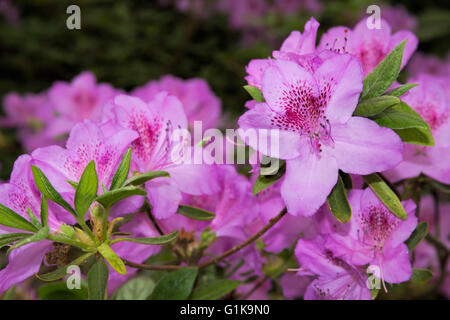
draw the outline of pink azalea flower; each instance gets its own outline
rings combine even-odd
[[[73,187],[66,181],[69,180],[78,182],[85,168],[90,161],[94,160],[99,182],[98,190],[99,194],[102,192],[102,184],[109,188],[114,174],[123,155],[137,137],[136,132],[126,129],[117,130],[113,135],[106,135],[103,126],[94,123],[89,120],[86,120],[74,126],[71,132],[65,148],[57,146],[51,146],[38,149],[32,153],[34,164],[40,168],[46,175],[55,188],[69,203],[73,203],[73,199],[75,191]],[[65,213],[64,218],[66,222],[71,224],[75,222],[72,216]],[[137,209],[140,205],[136,204]],[[129,211],[123,213],[134,212]]]
[[[428,233],[434,236],[446,246],[450,247],[450,203],[440,203],[438,208],[440,216],[436,217],[436,208],[431,194],[421,198],[420,205],[420,213],[419,220],[424,221],[428,223]],[[414,267],[419,268],[432,269],[434,281],[438,279],[440,275],[440,266],[438,252],[436,248],[423,239],[414,250]],[[447,262],[446,273],[443,284],[440,287],[440,291],[448,298],[450,299],[450,266]]]
[[[286,160],[286,175],[280,190],[289,212],[294,215],[312,216],[324,202],[336,183],[339,169],[351,174],[367,174],[392,168],[400,162],[403,145],[400,139],[392,130],[379,126],[368,118],[352,117],[362,86],[363,79],[360,64],[353,56],[342,54],[333,54],[323,59],[318,56],[312,69],[308,70],[291,61],[278,60],[265,70],[262,81],[262,92],[266,102],[258,104],[239,118],[240,134],[249,129],[263,129],[278,130],[279,136],[278,150],[270,148],[261,148],[252,141],[248,142],[250,146],[268,156]]]
[[[450,56],[449,54],[445,60],[440,59],[436,56],[431,55],[427,55],[420,52],[416,52],[412,57],[407,69],[408,73],[411,77],[416,77],[423,73],[433,75],[447,77],[450,75]]]
[[[446,84],[443,78],[424,74],[408,82],[420,84],[412,89],[402,99],[419,113],[422,117],[430,126],[435,143],[434,147],[427,147],[409,144],[405,146],[403,160],[397,167],[386,172],[387,176],[394,181],[418,176],[421,172],[443,183],[450,183],[450,111],[449,96],[446,95]]]
[[[167,74],[157,81],[151,81],[142,87],[136,88],[131,94],[140,98],[145,102],[149,102],[154,99],[157,94],[162,91],[166,91],[171,95],[176,96],[181,102],[188,121],[189,126],[193,127],[195,121],[202,121],[202,129],[206,129],[218,127],[221,108],[221,102],[214,94],[206,81],[199,78],[184,80]]]
[[[169,95],[165,92],[161,92],[151,101],[147,104],[137,97],[122,95],[116,97],[113,102],[105,106],[104,119],[112,124],[110,130],[114,131],[118,128],[132,129],[138,136],[132,143],[133,153],[132,159],[136,169],[142,172],[157,170],[163,170],[170,173],[170,178],[157,178],[146,183],[146,188],[155,218],[167,218],[175,213],[182,198],[182,192],[191,195],[213,194],[219,190],[216,174],[215,166],[209,165],[183,163],[184,151],[189,152],[177,141],[172,141],[172,135],[175,129],[187,130],[187,120],[181,103],[175,96]]]
[[[280,284],[283,290],[283,296],[289,300],[293,300],[299,297],[304,296],[306,290],[310,284],[314,279],[312,276],[298,276],[296,273],[287,272],[282,275],[280,279]]]
[[[0,120],[0,125],[7,127],[14,127],[18,128],[18,137],[26,150],[30,151],[35,149],[35,148],[56,143],[56,140],[51,135],[47,128],[54,120],[53,109],[45,93],[39,94],[26,94],[21,96],[16,93],[8,93],[3,100],[3,107],[7,117]]]
[[[16,160],[11,176],[10,183],[0,184],[0,203],[8,207],[28,220],[27,206],[39,218],[40,216],[40,208],[41,196],[34,184],[31,170],[32,158],[28,155],[22,155]],[[11,286],[22,281],[38,272],[46,253],[52,250],[52,242],[47,240],[43,240],[39,242],[33,242],[13,250],[9,256],[9,262],[7,266],[0,271],[0,293],[6,290]],[[48,224],[50,228],[50,232],[58,231],[62,223],[57,217],[59,208],[49,203],[48,218]],[[21,231],[6,227],[0,225],[0,234],[6,233],[21,232]]]
[[[383,19],[381,19],[381,29],[369,29],[366,23],[367,19],[366,17],[357,24],[353,30],[347,27],[340,26],[331,28],[322,37],[318,49],[327,49],[335,52],[348,53],[356,56],[362,63],[364,75],[367,75],[377,64],[383,60],[385,56],[401,42],[407,38],[407,41],[404,50],[402,62],[402,67],[406,64],[417,47],[418,42],[417,38],[412,32],[403,30],[396,32],[392,35],[390,25]]]
[[[409,13],[405,7],[401,5],[391,7],[386,7],[381,9],[382,17],[388,22],[391,27],[393,31],[404,30],[416,30],[418,23],[415,17]]]
[[[71,83],[60,81],[55,82],[48,90],[49,99],[58,114],[58,120],[55,120],[50,130],[54,135],[67,133],[67,129],[72,127],[76,122],[86,119],[90,119],[94,121],[100,120],[102,106],[110,99],[119,93],[110,85],[105,83],[97,83],[94,73],[88,72],[83,72],[74,78]]]
[[[311,240],[306,240],[300,239],[295,250],[295,254],[300,264],[300,268],[298,272],[298,276],[316,277],[308,286],[304,295],[305,300],[371,300],[371,293],[367,286],[366,282],[367,278],[364,274],[362,269],[343,260],[340,256],[335,254],[324,246],[324,238],[318,237]]]
[[[347,234],[331,234],[327,240],[326,247],[332,251],[336,256],[343,258],[353,264],[358,265],[370,264],[379,267],[381,279],[390,283],[400,283],[409,280],[412,274],[412,269],[407,247],[404,243],[410,236],[417,224],[417,219],[415,215],[415,205],[413,201],[409,200],[402,203],[407,214],[407,220],[401,220],[388,210],[370,188],[363,190],[350,190],[349,199],[353,216],[349,223],[350,229]]]

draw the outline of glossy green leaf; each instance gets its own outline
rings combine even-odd
[[[24,245],[28,244],[32,242],[37,242],[42,240],[46,238],[49,234],[49,228],[50,227],[46,226],[39,230],[35,233],[17,242],[9,248],[7,252],[8,254],[13,250]]]
[[[111,245],[118,242],[125,241],[143,244],[150,245],[163,245],[169,243],[173,241],[177,238],[178,234],[178,232],[176,231],[169,234],[157,237],[136,238],[132,237],[123,237],[115,238],[115,239],[111,241]]]
[[[67,270],[70,266],[74,265],[78,266],[85,262],[90,257],[95,254],[94,252],[90,252],[83,255],[74,260],[67,265],[63,267],[57,269],[51,272],[44,274],[38,275],[40,274],[35,274],[35,276],[39,279],[43,281],[55,281],[60,279],[68,275]]]
[[[183,268],[178,270],[170,272],[166,275],[158,282],[149,298],[151,300],[184,300],[188,298],[191,293],[196,278],[198,273],[198,268]]]
[[[165,171],[149,171],[151,172],[142,173],[131,177],[125,181],[123,185],[126,186],[138,186],[143,184],[153,179],[160,177],[170,177],[169,173]]]
[[[111,266],[114,270],[115,270],[120,274],[125,275],[126,273],[126,268],[121,258],[117,256],[117,255],[109,245],[105,243],[103,243],[97,248],[99,252]]]
[[[408,83],[410,84],[405,84],[400,86],[385,93],[385,95],[389,95],[399,97],[401,96],[414,87],[418,86],[418,84],[412,83]]]
[[[359,103],[354,111],[353,116],[370,117],[375,116],[379,114],[389,108],[401,102],[396,96],[384,95],[365,100]]]
[[[121,187],[125,181],[128,175],[130,168],[130,164],[132,148],[130,147],[122,159],[113,177],[111,185],[110,190],[113,190]]]
[[[34,225],[20,215],[15,212],[7,207],[1,204],[0,205],[0,224],[9,227],[17,229],[29,231],[34,232],[38,230]]]
[[[385,57],[365,78],[363,82],[363,89],[360,97],[360,101],[379,96],[385,92],[397,78],[401,67],[403,52],[406,41],[405,39]]]
[[[330,210],[335,218],[341,222],[341,223],[345,223],[349,221],[352,215],[352,211],[349,203],[347,197],[344,184],[342,179],[339,175],[337,182],[327,199]]]
[[[197,220],[206,221],[214,219],[216,215],[215,214],[205,210],[198,208],[184,205],[180,205],[178,208],[177,213],[185,216],[189,218]]]
[[[433,274],[431,270],[425,269],[421,269],[413,268],[413,272],[410,280],[423,282],[431,280],[433,278]]]
[[[79,216],[83,220],[86,213],[97,195],[98,185],[98,179],[95,167],[95,162],[92,160],[86,167],[83,172],[76,190],[74,200],[75,208]]]
[[[139,195],[145,196],[147,194],[146,191],[138,187],[131,186],[129,187],[124,187],[110,191],[108,191],[102,194],[96,198],[96,201],[103,205],[106,209],[111,207],[118,202],[124,199],[132,196]]]
[[[87,278],[88,288],[88,296],[89,300],[107,300],[107,290],[109,273],[109,269],[105,262],[103,258],[99,258],[96,262],[91,268],[88,272]]]
[[[391,189],[383,180],[383,179],[376,174],[371,174],[363,176],[364,180],[388,209],[396,216],[401,219],[406,220],[407,216],[406,212],[396,194]]]
[[[406,129],[394,129],[395,132],[399,135],[403,142],[420,145],[427,146],[434,146],[434,141],[433,137],[429,128],[408,128]]]
[[[202,286],[200,286],[193,291],[190,300],[216,300],[221,298],[235,289],[242,283],[241,281],[225,279],[218,280],[214,280],[207,283]]]
[[[40,222],[32,211],[29,207],[27,207],[27,211],[29,218],[30,222],[38,229],[40,229],[42,227]]]
[[[33,175],[36,185],[40,192],[50,200],[56,203],[71,213],[76,217],[76,212],[62,197],[55,189],[49,181],[48,179],[42,171],[42,170],[35,166],[31,165]]]
[[[11,243],[15,241],[20,240],[31,235],[33,235],[29,233],[11,233],[7,234],[0,234],[0,248]]]
[[[408,105],[402,101],[401,102],[385,110],[381,113],[371,118],[381,126],[387,127],[393,129],[397,129],[420,128],[429,129],[428,123],[422,119],[420,115]]]
[[[405,242],[405,243],[408,247],[409,251],[413,250],[420,242],[424,239],[428,232],[428,224],[425,222],[420,222],[417,226],[416,228],[410,236]]]
[[[265,100],[262,93],[260,89],[249,85],[245,85],[244,88],[250,95],[252,98],[258,102],[264,102]]]
[[[40,286],[37,291],[37,294],[40,300],[86,300],[88,297],[88,291],[86,287],[82,286],[78,289],[72,289],[72,290],[68,288],[66,282],[61,282],[57,283],[48,283]]]
[[[47,226],[48,224],[48,203],[47,198],[43,195],[42,194],[41,201],[41,207],[40,205],[41,211],[41,225],[43,226]]]
[[[155,286],[155,282],[150,278],[141,276],[133,278],[128,281],[117,290],[114,296],[115,300],[146,300],[148,296],[152,293]]]

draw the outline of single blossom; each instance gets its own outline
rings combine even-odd
[[[94,73],[88,72],[83,72],[74,78],[71,82],[57,81],[48,89],[48,95],[50,103],[52,104],[58,116],[54,121],[49,129],[53,135],[58,135],[67,134],[70,128],[72,128],[76,123],[85,119],[89,119],[93,121],[99,121],[101,116],[101,111],[104,104],[110,99],[117,95],[118,91],[109,84],[105,83],[97,83]]]
[[[163,177],[154,179],[146,183],[146,188],[154,215],[158,218],[167,218],[175,213],[182,198],[182,193],[193,195],[212,194],[219,190],[216,174],[215,165],[196,164],[190,156],[204,151],[199,147],[186,147],[184,134],[187,130],[187,120],[181,102],[174,96],[170,95],[166,92],[160,92],[148,104],[136,97],[124,95],[119,95],[110,103],[105,106],[103,116],[105,123],[110,124],[109,130],[113,132],[119,128],[131,130],[138,136],[131,144],[133,152],[132,161],[136,170],[143,172],[158,170],[168,171],[171,179]]]
[[[131,144],[138,136],[134,131],[126,129],[116,130],[113,135],[108,135],[105,125],[98,125],[88,120],[79,123],[72,129],[65,148],[57,146],[52,146],[36,149],[31,155],[35,165],[41,169],[46,175],[55,188],[69,203],[73,203],[75,191],[73,187],[67,182],[68,180],[78,182],[84,170],[88,163],[94,160],[99,183],[98,188],[98,193],[102,194],[102,184],[108,189],[110,185],[115,172],[124,154]],[[72,216],[65,213],[61,218],[67,223],[73,224],[75,222]],[[135,209],[139,208],[143,200],[140,196],[141,202],[131,206]],[[127,208],[131,211],[123,212],[122,214],[133,212],[131,208]]]
[[[258,104],[241,116],[239,120],[240,133],[244,140],[253,148],[268,156],[286,160],[286,174],[280,190],[289,212],[294,215],[312,216],[325,201],[337,180],[339,169],[351,174],[367,174],[392,168],[400,162],[403,145],[400,139],[392,130],[379,126],[374,122],[366,118],[352,116],[362,89],[362,73],[360,63],[351,55],[329,53],[324,56],[318,56],[313,66],[308,70],[292,61],[278,60],[265,70],[262,81],[262,94],[267,102]],[[279,135],[279,141],[270,141],[270,146],[261,146],[253,139],[245,139],[245,132],[249,129],[264,129],[275,130]]]
[[[0,120],[0,125],[7,127],[14,127],[18,129],[18,138],[26,150],[31,151],[38,147],[57,143],[57,140],[51,134],[47,128],[51,124],[54,119],[53,108],[46,93],[36,94],[26,94],[22,96],[16,93],[8,93],[3,100],[3,108],[7,116]]]
[[[415,203],[410,200],[402,202],[407,214],[407,220],[402,220],[394,215],[379,199],[370,188],[363,190],[352,190],[349,194],[349,200],[352,210],[352,217],[349,223],[350,228],[347,234],[338,233],[330,234],[326,242],[326,247],[336,255],[355,265],[361,266],[368,264],[379,267],[381,280],[391,283],[400,283],[409,280],[412,274],[412,269],[407,247],[404,243],[410,236],[417,224],[417,219],[415,215]]]
[[[328,32],[322,35],[318,49],[327,49],[335,52],[344,53],[349,53],[356,56],[362,62],[363,71],[366,76],[369,73],[385,58],[388,53],[404,40],[407,39],[403,53],[402,64],[403,68],[417,47],[418,42],[417,38],[412,32],[404,30],[398,31],[392,34],[390,24],[381,18],[379,29],[375,28],[370,29],[367,23],[367,18],[364,18],[357,24],[353,30],[347,27],[341,26],[330,28]]]
[[[420,114],[423,119],[429,124],[435,143],[434,147],[428,147],[409,144],[405,146],[404,150],[403,161],[395,168],[386,172],[387,176],[394,181],[418,176],[421,172],[443,183],[450,183],[450,101],[445,88],[448,86],[443,78],[426,74],[422,74],[408,82],[420,84],[412,89],[402,99]]]
[[[27,212],[27,208],[31,209],[35,216],[40,217],[40,208],[41,196],[34,183],[31,171],[32,158],[28,155],[22,155],[15,161],[10,181],[11,182],[0,185],[0,203],[8,207],[19,214],[24,218],[29,220],[29,216]],[[33,242],[13,250],[9,256],[9,263],[4,269],[0,270],[0,293],[6,290],[11,286],[22,281],[38,272],[47,252],[52,251],[52,242],[47,240],[43,240],[38,242]],[[58,231],[62,223],[58,218],[58,214],[59,208],[49,203],[48,214],[48,224],[51,232]],[[24,231],[11,228],[0,226],[0,234],[19,232]]]
[[[295,254],[300,264],[300,268],[297,274],[300,277],[314,277],[314,280],[307,286],[304,296],[305,300],[371,300],[371,293],[367,285],[367,276],[364,275],[364,270],[344,260],[325,247],[325,239],[319,236],[310,240],[300,239],[295,250]]]

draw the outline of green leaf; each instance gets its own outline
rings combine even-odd
[[[265,102],[265,100],[262,93],[260,89],[249,85],[245,85],[244,88],[250,95],[252,98],[258,102]]]
[[[96,198],[96,201],[103,205],[106,209],[111,207],[118,202],[124,199],[132,196],[139,195],[145,196],[147,194],[146,191],[138,187],[134,187],[129,186],[131,187],[125,187],[106,192],[102,194]]]
[[[33,175],[36,185],[40,192],[50,200],[56,203],[71,213],[76,217],[76,212],[62,197],[54,188],[45,175],[42,170],[35,166],[31,165]]]
[[[76,190],[78,186],[78,182],[77,182],[70,180],[66,180],[66,182],[67,182]]]
[[[126,186],[130,185],[134,186],[138,186],[143,184],[148,181],[159,177],[170,177],[169,173],[165,171],[149,171],[151,172],[143,173],[139,174],[132,177],[131,177],[125,181],[123,185]]]
[[[350,174],[348,174],[342,171],[339,171],[339,174],[344,184],[344,187],[349,190],[353,188],[353,182]]]
[[[257,194],[263,190],[269,187],[278,181],[285,173],[286,168],[285,161],[282,161],[279,168],[278,169],[275,174],[267,175],[262,173],[265,173],[269,172],[265,169],[261,168],[260,170],[260,174],[255,181],[255,182],[252,189],[253,196]]]
[[[8,249],[7,254],[9,254],[12,250],[32,242],[37,242],[42,240],[46,238],[49,234],[49,226],[45,226],[39,230],[34,234],[19,241],[13,245]]]
[[[413,272],[410,280],[423,282],[428,281],[432,279],[433,275],[432,271],[431,271],[427,269],[423,269],[413,268]]]
[[[171,233],[170,234],[157,237],[138,238],[130,237],[122,237],[116,238],[110,242],[113,244],[118,242],[125,241],[143,244],[150,245],[161,245],[169,243],[176,239],[178,235],[177,231]]]
[[[385,93],[387,95],[389,95],[399,97],[401,96],[414,87],[418,86],[418,84],[412,83],[408,84],[405,84],[400,86]]]
[[[221,298],[238,287],[242,283],[241,281],[224,279],[214,280],[205,284],[205,285],[197,287],[193,292],[190,298],[192,300],[216,300]]]
[[[23,218],[23,217],[7,207],[1,204],[0,205],[0,224],[9,227],[17,229],[35,232],[38,230],[36,227],[27,220]]]
[[[397,78],[400,70],[402,60],[403,52],[406,41],[405,39],[385,57],[365,78],[363,82],[363,89],[360,97],[360,101],[379,96],[385,92]]]
[[[215,214],[199,208],[184,205],[180,205],[178,208],[177,213],[185,216],[189,218],[197,220],[206,221],[214,219],[216,216]]]
[[[103,258],[99,258],[96,262],[91,268],[88,272],[87,278],[88,288],[88,296],[89,300],[107,300],[107,289],[109,273],[109,270]]]
[[[41,201],[41,222],[42,226],[47,226],[48,224],[48,203],[47,198],[43,195],[42,194]]]
[[[149,298],[151,300],[184,300],[188,298],[191,292],[196,278],[198,273],[198,268],[183,268],[178,270],[171,272],[166,275],[158,282]]]
[[[395,132],[399,135],[403,142],[420,145],[427,146],[434,146],[434,140],[432,135],[430,129],[426,128],[410,128],[406,129],[394,129]]]
[[[429,126],[427,122],[423,120],[419,114],[413,109],[408,105],[402,101],[400,103],[385,110],[381,113],[371,118],[374,121],[381,126],[386,127],[393,129],[422,128],[429,130]]]
[[[428,224],[425,222],[420,222],[412,233],[410,237],[405,242],[405,243],[408,247],[409,251],[413,250],[420,242],[424,239],[428,232]]]
[[[387,95],[383,95],[365,100],[359,103],[354,111],[353,116],[369,117],[377,115],[387,109],[401,102],[397,97]]]
[[[121,187],[125,181],[128,175],[130,168],[130,164],[132,148],[130,147],[122,159],[122,160],[117,169],[112,180],[110,190],[113,190]]]
[[[0,248],[13,242],[24,238],[29,236],[33,234],[27,233],[10,233],[8,234],[0,234]]]
[[[86,167],[83,172],[76,190],[74,200],[75,208],[80,218],[83,220],[86,213],[97,195],[98,185],[98,179],[95,167],[95,162],[92,160]]]
[[[38,290],[37,289],[37,294],[40,300],[86,300],[88,297],[88,291],[86,287],[82,286],[78,289],[69,289],[64,281],[57,283],[48,283],[40,286]]]
[[[155,286],[155,282],[151,278],[147,277],[139,277],[133,278],[128,281],[117,290],[115,294],[115,300],[146,300],[148,296],[152,293]]]
[[[90,252],[83,255],[74,260],[67,265],[51,272],[44,274],[40,274],[42,275],[35,274],[36,277],[41,280],[46,282],[51,281],[55,281],[60,279],[68,275],[67,270],[70,266],[74,265],[78,266],[85,262],[88,258],[95,254],[94,252]]]
[[[27,205],[27,212],[30,220],[33,225],[38,229],[40,229],[42,227],[39,220],[36,217],[30,208]]]
[[[346,193],[344,184],[342,179],[339,174],[338,179],[336,184],[327,199],[330,209],[334,217],[342,223],[345,223],[349,221],[352,215],[351,207],[348,201]]]
[[[386,183],[376,174],[372,174],[363,176],[364,180],[374,192],[383,203],[394,215],[403,220],[407,220],[407,215],[400,201],[396,195]]]
[[[111,248],[108,244],[104,243],[103,243],[97,248],[100,254],[106,259],[113,269],[117,271],[120,274],[125,275],[126,273],[126,268],[123,262]]]

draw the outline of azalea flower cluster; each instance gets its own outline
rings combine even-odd
[[[159,282],[150,297],[157,299],[166,278],[179,274],[183,279],[192,278],[191,291],[198,273],[212,266],[223,270],[229,290],[221,293],[239,299],[268,299],[278,283],[287,299],[373,299],[380,290],[390,292],[390,285],[427,277],[434,271],[434,279],[445,295],[449,293],[446,261],[449,255],[448,204],[433,208],[432,194],[448,192],[450,181],[449,109],[448,66],[443,62],[436,69],[423,63],[411,69],[411,78],[404,85],[395,80],[416,49],[418,40],[411,31],[393,31],[384,19],[380,29],[369,29],[364,19],[352,29],[344,26],[330,29],[317,39],[318,22],[312,17],[305,25],[303,33],[294,30],[270,58],[251,60],[247,66],[246,87],[252,98],[246,104],[247,110],[237,121],[242,141],[262,155],[279,160],[280,170],[268,173],[261,160],[245,176],[233,165],[182,162],[172,157],[189,151],[212,157],[208,142],[181,145],[172,139],[176,130],[190,130],[196,121],[202,121],[204,130],[221,125],[221,103],[203,79],[182,80],[169,75],[126,93],[107,84],[98,83],[91,72],[82,73],[70,83],[57,82],[44,93],[21,96],[13,92],[4,98],[6,116],[1,124],[17,127],[20,139],[29,152],[16,159],[9,183],[0,184],[0,246],[9,246],[7,266],[0,271],[0,293],[34,275],[45,281],[61,279],[70,265],[88,265],[87,281],[91,298],[98,297],[89,278],[94,271],[109,274],[107,294],[113,294],[140,269],[174,270]],[[248,130],[278,132],[277,153],[247,137]],[[165,250],[170,251],[175,263],[154,265],[150,262]],[[421,188],[428,188],[433,192],[421,200]]]

